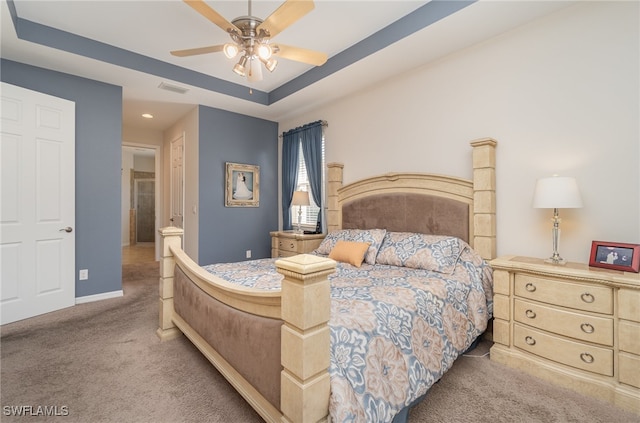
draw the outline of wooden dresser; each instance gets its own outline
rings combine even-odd
[[[491,349],[491,359],[576,391],[599,398],[640,414],[640,274],[594,268],[582,264],[550,265],[540,259],[508,256],[490,261],[494,271],[494,300],[493,345]]]
[[[317,248],[325,237],[325,234],[298,234],[293,231],[275,231],[270,233],[272,241],[272,257],[285,257],[312,252]]]

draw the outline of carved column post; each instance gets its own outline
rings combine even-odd
[[[174,311],[173,299],[174,289],[174,275],[175,261],[170,248],[172,246],[180,248],[182,244],[183,229],[172,227],[165,227],[158,230],[161,238],[161,254],[160,267],[159,290],[159,327],[156,333],[161,340],[167,340],[179,336],[181,332],[176,328],[172,320]]]
[[[496,178],[495,169],[496,165],[495,152],[497,142],[491,138],[483,138],[471,142],[473,150],[474,216],[474,240],[473,248],[484,258],[488,260],[496,258]]]
[[[327,229],[329,233],[341,229],[341,217],[339,212],[338,199],[338,191],[343,185],[343,169],[344,165],[339,163],[327,163],[328,173],[327,183],[328,181],[327,192],[328,209],[327,212]]]
[[[328,325],[330,314],[330,287],[327,276],[335,271],[336,263],[332,260],[312,255],[305,254],[281,259],[276,262],[277,271],[285,276],[282,282],[282,340],[281,361],[283,368],[281,375],[281,408],[283,422],[306,423],[325,422],[328,418],[327,412],[329,402],[330,386],[328,369],[330,364],[330,331]]]

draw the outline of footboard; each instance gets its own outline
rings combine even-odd
[[[268,422],[317,422],[327,420],[329,395],[330,332],[327,324],[330,314],[330,289],[327,276],[335,271],[335,261],[309,255],[302,255],[280,259],[276,263],[277,270],[284,276],[281,291],[268,291],[239,287],[207,273],[181,250],[182,229],[170,227],[159,230],[162,240],[162,257],[160,269],[160,304],[158,336],[164,341],[184,333],[193,343],[261,416]],[[252,360],[251,355],[259,346],[261,356]],[[278,372],[280,377],[273,387]],[[243,343],[245,337],[252,338]]]

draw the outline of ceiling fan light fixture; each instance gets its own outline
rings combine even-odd
[[[272,13],[265,19],[258,18],[252,15],[251,8],[252,0],[248,0],[248,15],[235,18],[230,22],[202,0],[185,0],[183,1],[201,15],[216,25],[230,36],[230,43],[182,50],[170,51],[172,55],[182,57],[213,53],[222,51],[228,59],[232,59],[240,55],[239,61],[233,66],[233,72],[242,77],[246,77],[250,81],[262,81],[262,65],[271,73],[277,68],[278,61],[272,56],[277,55],[283,58],[317,66],[323,65],[327,59],[327,54],[296,47],[272,44],[271,39],[315,8],[313,0],[286,0]]]
[[[266,60],[270,59],[272,55],[272,50],[270,46],[268,44],[260,43],[257,48],[257,53],[260,58]]]
[[[245,76],[245,68],[247,60],[247,56],[243,55],[240,59],[238,63],[234,66],[233,71],[240,76],[243,77]]]
[[[235,57],[238,53],[240,49],[239,48],[236,44],[232,43],[226,43],[223,48],[223,51],[226,57],[230,59]]]
[[[264,65],[266,69],[270,72],[273,72],[277,66],[278,63],[277,60],[272,58],[267,60],[260,58],[260,60]]]

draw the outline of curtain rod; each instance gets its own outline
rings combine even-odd
[[[328,122],[325,120],[320,120],[321,126],[326,127],[328,127]],[[287,131],[284,132],[277,137],[282,138],[285,132],[289,132]],[[299,129],[298,128],[294,128],[297,129]],[[298,127],[300,128],[302,127]]]

